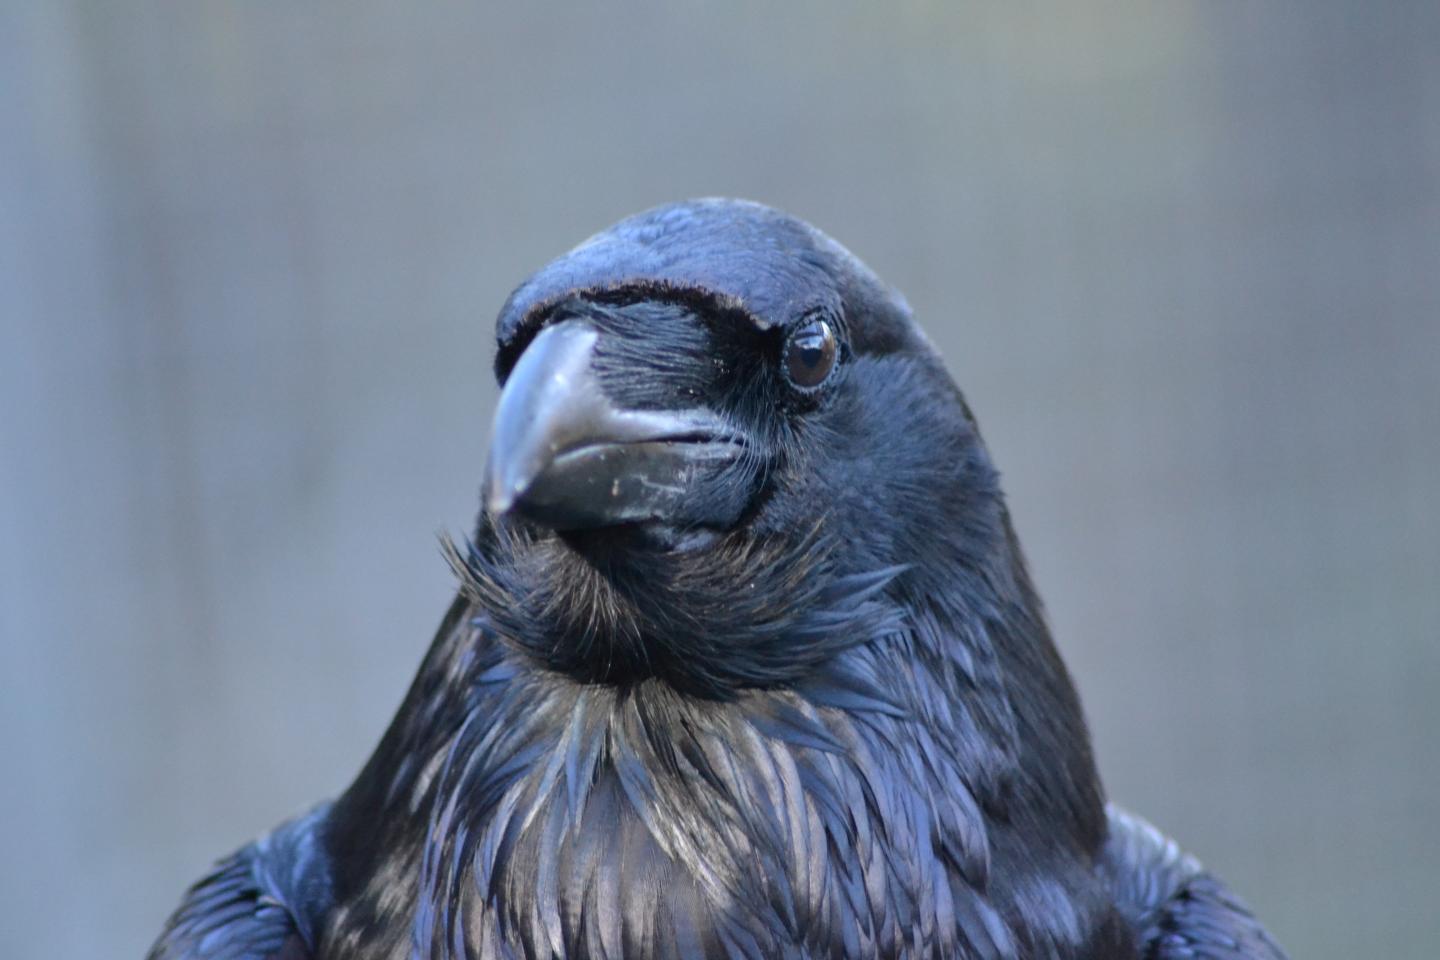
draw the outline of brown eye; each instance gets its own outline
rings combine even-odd
[[[837,356],[837,341],[829,324],[819,319],[806,322],[793,333],[786,344],[784,361],[786,373],[792,384],[803,389],[816,388],[828,377],[834,367]]]

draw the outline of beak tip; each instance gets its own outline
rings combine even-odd
[[[523,492],[523,484],[508,484],[503,477],[492,473],[487,479],[483,495],[483,499],[486,510],[491,516],[500,517],[510,512]]]

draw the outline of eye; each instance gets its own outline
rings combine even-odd
[[[785,345],[784,362],[786,375],[792,384],[803,389],[815,388],[824,382],[834,368],[838,352],[837,340],[829,324],[823,320],[815,319],[801,325],[790,337]]]

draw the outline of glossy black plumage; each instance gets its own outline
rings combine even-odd
[[[1079,704],[1044,624],[987,454],[961,397],[901,300],[837,244],[797,220],[751,203],[704,201],[657,209],[616,225],[543,270],[514,293],[499,317],[496,371],[504,382],[542,329],[579,331],[559,353],[586,366],[584,397],[607,408],[602,418],[550,405],[545,422],[500,431],[491,465],[522,448],[541,459],[492,472],[515,483],[491,499],[468,545],[449,551],[462,588],[389,731],[354,784],[338,800],[235,855],[193,889],[157,945],[152,957],[550,958],[1280,957],[1260,927],[1216,881],[1142,823],[1105,807]],[[615,505],[537,502],[545,477],[581,462],[616,468]],[[787,382],[782,358],[793,331],[822,322],[837,335],[836,368],[819,384]],[[579,390],[569,373],[548,380],[544,369],[526,372],[511,410],[531,410],[534,390]],[[664,432],[663,463],[639,424],[709,424],[705,437]],[[719,431],[742,453],[699,470],[695,456]],[[642,488],[656,464],[684,496],[649,497]],[[563,451],[526,431],[598,433]],[[547,488],[560,498],[592,495],[571,479]],[[606,527],[606,516],[650,518]]]

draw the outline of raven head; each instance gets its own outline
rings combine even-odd
[[[916,595],[959,577],[1008,576],[1008,531],[995,477],[962,398],[901,298],[839,244],[799,220],[756,203],[704,200],[661,207],[620,222],[544,268],[513,293],[499,315],[496,371],[502,390],[495,418],[480,525],[464,571],[471,590],[502,632],[556,668],[587,681],[626,682],[655,675],[700,695],[726,697],[741,688],[795,682],[841,648],[897,628],[900,590]]]

